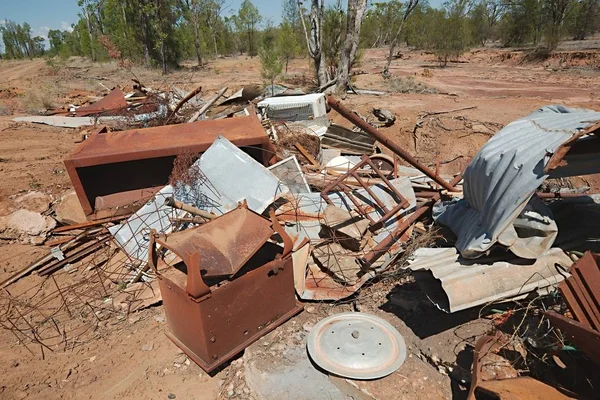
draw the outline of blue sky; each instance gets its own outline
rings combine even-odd
[[[59,29],[66,30],[79,19],[78,14],[79,10],[76,0],[0,0],[0,23],[7,19],[20,23],[28,22],[32,28],[33,34],[46,37],[49,29]],[[281,20],[282,4],[280,0],[252,0],[259,10],[265,19],[269,19],[276,24]],[[238,10],[242,0],[226,0],[224,16],[228,16],[234,13]],[[430,0],[431,6],[439,6],[443,0]],[[325,0],[326,5],[335,4],[336,0]],[[342,0],[342,4],[346,5],[346,1]],[[0,43],[0,48],[3,48],[2,43]]]

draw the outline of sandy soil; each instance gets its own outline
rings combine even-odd
[[[444,94],[347,95],[344,103],[364,115],[369,115],[372,107],[387,108],[397,115],[396,125],[382,130],[426,164],[433,165],[439,158],[442,173],[458,173],[495,130],[490,127],[503,125],[546,104],[562,104],[572,107],[600,108],[596,94],[600,89],[598,51],[586,51],[584,59],[565,50],[561,57],[535,63],[522,63],[520,52],[487,49],[471,52],[459,63],[441,69],[427,53],[405,51],[403,59],[393,62],[391,73],[397,77],[411,76]],[[85,341],[64,349],[45,349],[21,346],[9,330],[0,329],[0,362],[3,372],[0,381],[0,398],[91,399],[164,399],[168,398],[199,399],[227,398],[225,387],[233,367],[227,367],[210,377],[193,363],[185,362],[179,351],[162,333],[166,325],[160,305],[126,317],[116,315],[95,328]],[[102,86],[130,89],[134,75],[148,86],[167,90],[172,84],[188,91],[202,84],[205,98],[225,85],[233,92],[246,84],[260,82],[260,65],[257,59],[238,57],[212,61],[203,69],[185,68],[163,78],[157,71],[134,68],[131,72],[118,67],[115,63],[93,64],[81,59],[72,59],[58,69],[51,69],[43,60],[23,61],[0,61],[0,213],[12,208],[14,196],[34,190],[49,194],[55,200],[72,188],[62,161],[81,137],[82,131],[11,122],[12,116],[31,114],[47,103],[57,107],[84,103],[107,92]],[[396,398],[393,393],[401,393],[402,398],[448,398],[463,392],[452,385],[449,378],[423,361],[432,356],[454,362],[467,343],[471,343],[487,328],[486,321],[450,318],[428,304],[425,299],[411,312],[403,311],[391,304],[389,293],[395,284],[369,287],[359,305],[362,310],[383,315],[403,333],[410,345],[411,360],[390,379],[365,383],[366,389],[381,399]],[[45,246],[35,246],[0,240],[0,281],[48,251]],[[358,69],[366,73],[355,76],[355,87],[363,89],[388,90],[389,84],[379,73],[383,65],[384,50],[374,49],[365,52]],[[282,84],[305,87],[312,85],[308,60],[293,60]],[[475,107],[447,114],[440,120],[426,119],[422,128],[413,133],[419,115],[424,112],[461,109]],[[41,284],[41,277],[31,276],[10,287],[9,291],[16,293],[29,290]],[[298,324],[317,321],[317,315],[304,313],[297,318]],[[436,381],[435,391],[429,391],[426,381],[414,381],[416,375]],[[349,124],[332,111],[330,117],[339,124]],[[419,315],[427,315],[427,321],[440,321],[425,327]],[[600,188],[600,182],[587,177],[591,187]],[[57,280],[68,280],[68,274],[57,274]],[[439,121],[448,129],[439,129]],[[241,393],[239,398],[251,398]]]

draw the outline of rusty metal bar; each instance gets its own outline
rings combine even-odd
[[[364,131],[375,137],[380,142],[406,161],[414,167],[418,169],[437,183],[449,191],[457,191],[454,187],[439,176],[436,176],[436,173],[420,162],[401,147],[381,133],[343,105],[337,99],[330,94],[327,98],[328,104],[342,116]]]
[[[196,207],[189,205],[177,200],[173,197],[170,197],[165,200],[164,204],[170,207],[176,208],[187,212],[194,215],[199,216],[208,220],[212,220],[218,216],[216,214],[201,210]]]

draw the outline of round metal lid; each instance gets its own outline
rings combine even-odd
[[[400,334],[392,325],[378,317],[368,314],[351,312],[333,315],[322,320],[314,326],[307,339],[307,349],[312,360],[320,367],[336,375],[356,379],[374,379],[386,376],[398,369],[403,363],[406,357],[406,346],[403,338]]]

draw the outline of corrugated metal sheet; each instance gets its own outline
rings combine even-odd
[[[576,133],[600,121],[600,112],[581,109],[572,109],[561,106],[548,106],[509,124],[490,139],[477,154],[466,170],[464,176],[464,200],[439,205],[434,208],[434,217],[439,223],[449,226],[458,236],[456,246],[464,258],[476,258],[485,254],[496,241],[510,248],[513,253],[525,258],[536,258],[549,249],[552,244],[552,216],[548,208],[540,204],[532,204],[529,215],[522,215],[521,223],[527,225],[533,215],[534,223],[533,232],[542,229],[544,238],[540,240],[532,239],[530,228],[524,239],[515,229],[514,222],[524,209],[536,189],[548,176],[543,171],[552,154]]]
[[[475,261],[461,258],[455,248],[420,248],[413,255],[409,267],[420,287],[437,307],[446,312],[454,312],[492,302],[523,297],[535,290],[547,289],[556,286],[568,275],[565,271],[574,263],[561,249],[554,248],[534,262],[515,258],[507,261],[489,257]],[[559,271],[555,264],[562,266],[564,271]]]

